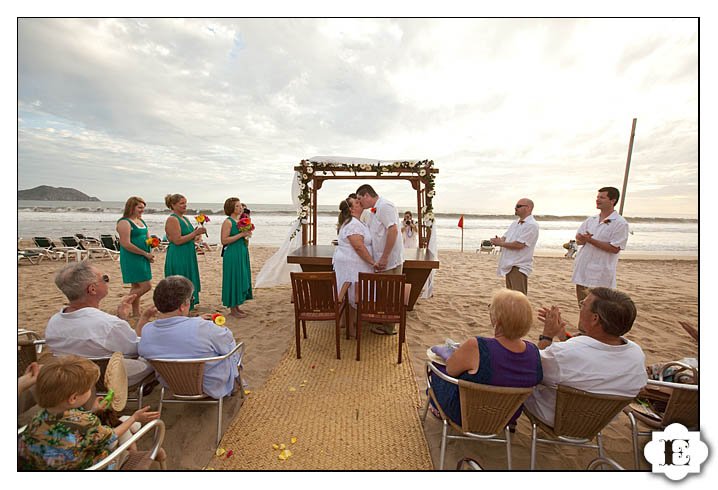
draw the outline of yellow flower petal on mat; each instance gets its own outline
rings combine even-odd
[[[278,450],[279,449],[279,445],[275,444],[273,444],[272,447],[274,450]]]
[[[280,451],[281,450],[285,450],[286,449],[286,445],[283,443],[282,442],[279,446]]]
[[[334,368],[330,368],[329,371],[333,373],[335,370]]]
[[[278,458],[281,460],[285,460],[292,456],[292,454],[290,450],[284,450],[280,452]]]
[[[248,395],[252,392],[248,390],[244,390],[244,394],[247,395]]]
[[[303,380],[304,385],[305,384],[308,383],[308,380]]]
[[[215,453],[217,457],[218,456],[221,456],[225,454],[226,452],[226,450],[222,448],[218,448]]]
[[[205,470],[209,471],[213,471],[216,469],[212,467],[208,467],[206,468],[205,469]]]
[[[290,390],[288,391],[292,392],[296,392],[296,388],[292,387],[288,389]]]
[[[294,444],[295,444],[297,439],[295,438],[297,437],[293,437],[292,439],[291,437],[291,443]]]

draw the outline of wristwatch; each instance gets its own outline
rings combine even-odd
[[[546,336],[542,334],[540,335],[539,336],[539,341],[544,340],[548,340],[546,341],[552,342],[553,341],[553,337]]]

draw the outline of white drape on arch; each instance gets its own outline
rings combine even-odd
[[[282,244],[276,253],[266,261],[255,280],[254,288],[267,288],[290,283],[290,272],[301,272],[301,266],[298,264],[287,264],[287,257],[289,252],[298,248],[301,244],[301,221],[298,217],[290,224],[289,229]],[[301,206],[298,197],[300,193],[299,185],[300,181],[300,176],[298,172],[295,172],[291,189],[293,203],[299,216]]]
[[[438,257],[437,230],[433,227],[435,221],[430,224],[431,234],[427,248],[436,258],[438,261]],[[435,272],[436,271],[432,269],[421,293],[420,298],[428,298],[433,296],[433,277]]]

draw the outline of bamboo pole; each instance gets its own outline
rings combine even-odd
[[[631,159],[635,133],[637,118],[633,118],[631,133],[630,137],[629,146],[626,165],[624,175],[623,185],[621,195],[619,211],[619,215],[623,215],[624,204],[626,193],[627,184]]]

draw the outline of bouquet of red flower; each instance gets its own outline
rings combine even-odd
[[[249,217],[245,217],[240,219],[237,223],[238,228],[240,232],[252,231],[256,228],[255,227],[252,223],[250,218]],[[245,240],[248,241],[247,237]]]
[[[154,248],[159,246],[160,245],[160,241],[159,238],[155,237],[151,237],[146,240],[146,244],[150,246],[150,248]]]

